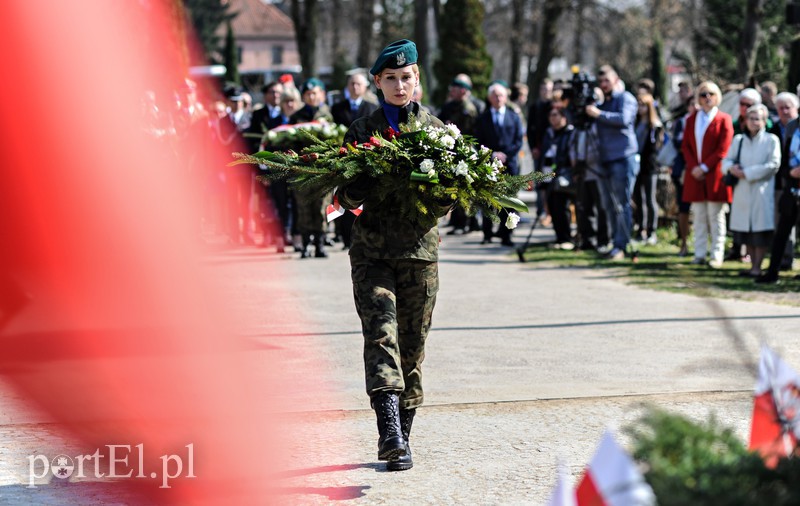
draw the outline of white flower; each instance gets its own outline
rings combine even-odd
[[[267,134],[267,138],[270,140],[275,140],[277,137],[277,133],[276,133],[273,131],[269,131]]]
[[[446,125],[447,130],[448,130],[453,137],[457,139],[461,136],[461,133],[459,129],[456,125],[451,123],[451,124]]]
[[[456,167],[455,171],[456,175],[462,176],[466,176],[468,173],[469,166],[466,162],[462,160],[463,161],[459,161]]]
[[[465,177],[466,181],[470,184],[473,183],[474,180],[471,174],[467,173]]]
[[[455,146],[455,140],[452,136],[445,134],[447,135],[442,136],[440,140],[441,142],[446,148],[451,149]]]
[[[497,176],[499,172],[494,166],[493,169],[487,176],[488,181],[497,182]]]
[[[480,150],[480,154],[483,156],[489,155],[491,153],[491,149],[487,148],[487,147],[482,145]]]
[[[422,173],[426,173],[430,172],[433,168],[434,164],[433,160],[429,159],[424,159],[420,164],[420,170]]]
[[[505,225],[508,229],[512,229],[516,228],[519,221],[520,221],[520,217],[518,214],[514,213],[509,213],[506,221]]]
[[[287,134],[291,135],[295,135],[297,133],[297,129],[295,128],[290,128],[287,130]]]
[[[503,167],[503,163],[497,158],[494,158],[491,163],[492,168],[496,171],[498,171]]]

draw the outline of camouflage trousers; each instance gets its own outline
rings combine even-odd
[[[351,257],[351,271],[356,309],[361,320],[364,339],[364,360],[367,392],[371,397],[382,392],[397,392],[400,396],[400,406],[404,409],[416,408],[422,404],[423,397],[421,365],[424,358],[424,344],[429,331],[439,285],[437,263],[410,259],[394,259],[386,260]]]

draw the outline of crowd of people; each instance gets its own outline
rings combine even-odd
[[[655,97],[655,85],[648,79],[641,79],[630,92],[611,66],[600,67],[590,102],[579,106],[568,81],[543,80],[537,97],[529,101],[527,85],[493,81],[486,91],[487,100],[476,99],[469,75],[459,74],[449,83],[447,100],[438,108],[420,106],[491,149],[510,174],[520,174],[520,154],[526,139],[534,170],[551,176],[535,186],[537,223],[554,229],[553,248],[569,250],[593,250],[612,261],[635,255],[639,245],[656,245],[658,224],[676,226],[678,255],[715,269],[727,260],[750,261],[750,268],[739,272],[761,283],[778,283],[780,270],[792,269],[800,176],[800,132],[797,128],[798,96],[768,83],[738,91],[739,113],[735,120],[719,108],[723,93],[714,82],[681,83],[673,103],[661,105]],[[366,72],[353,72],[337,101],[328,101],[324,82],[311,77],[297,87],[290,75],[262,86],[263,104],[254,105],[251,96],[239,87],[226,87],[220,99],[202,105],[190,80],[177,94],[180,128],[233,151],[292,148],[265,143],[266,132],[312,121],[350,126],[356,119],[370,115],[381,106]],[[355,213],[346,213],[329,226],[323,211],[331,196],[320,198],[291,189],[285,182],[262,183],[256,177],[261,169],[248,166],[222,168],[208,180],[207,219],[233,243],[293,250],[302,258],[327,258],[326,248],[338,242],[344,250],[350,248]],[[448,214],[448,234],[482,233],[482,245],[497,239],[503,247],[515,245],[502,215],[499,225],[456,207]],[[656,196],[668,173],[675,201],[660,203]],[[732,248],[725,250],[727,235],[733,235]],[[421,101],[422,89],[418,85],[413,100]],[[158,108],[152,103],[146,103],[146,113]]]

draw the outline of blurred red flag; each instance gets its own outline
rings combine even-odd
[[[226,318],[227,311],[198,255],[198,220],[193,189],[198,177],[220,167],[229,152],[211,152],[206,144],[182,140],[168,128],[155,133],[147,118],[147,97],[156,97],[161,105],[174,103],[187,71],[180,1],[166,0],[60,2],[35,0],[5,4],[0,24],[0,43],[6,50],[0,102],[0,128],[3,138],[3,195],[0,202],[0,375],[86,446],[106,451],[108,445],[129,445],[131,478],[124,481],[160,504],[261,504],[269,502],[271,466],[281,459],[272,420],[274,393],[288,388],[268,377],[269,367],[244,351],[236,329]],[[284,312],[282,319],[300,318]],[[173,476],[165,488],[165,475]]]
[[[770,348],[764,344],[761,351],[758,380],[756,385],[749,448],[760,452],[768,466],[774,467],[779,459],[791,455],[797,447],[797,441],[800,434],[800,376]]]

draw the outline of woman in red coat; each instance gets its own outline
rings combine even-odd
[[[704,82],[697,87],[697,102],[698,110],[687,119],[682,145],[682,151],[686,164],[683,194],[684,202],[690,203],[694,218],[693,230],[695,237],[694,264],[705,264],[710,231],[711,247],[708,265],[713,268],[719,268],[723,263],[726,232],[725,213],[731,200],[731,189],[724,184],[721,163],[728,151],[733,137],[733,127],[731,117],[717,108],[721,100],[721,92],[718,86],[711,82]]]

